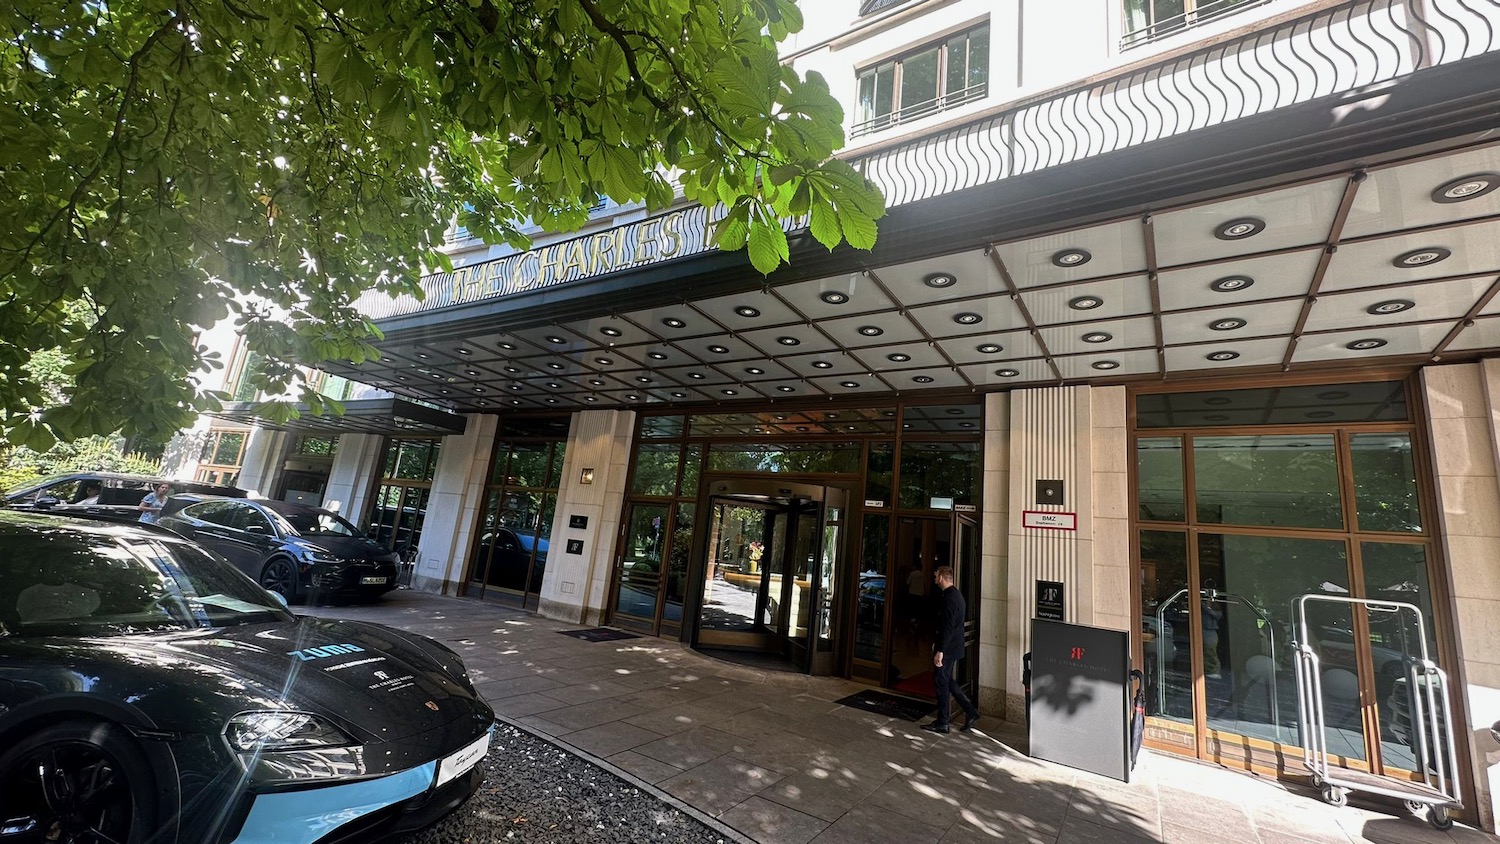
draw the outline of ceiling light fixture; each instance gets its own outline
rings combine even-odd
[[[738,394],[738,391],[731,389],[722,389],[720,392],[724,395],[729,396],[733,396]]]
[[[546,338],[550,343],[561,345],[566,343],[566,340],[560,337],[554,336],[549,336]]]
[[[909,362],[912,357],[908,354],[898,352],[896,353],[887,354],[887,360],[897,363]]]
[[[415,356],[421,359],[430,359],[430,357],[427,353],[421,352],[416,352]]]
[[[593,386],[605,386],[606,382],[602,380],[598,379],[589,379],[588,383]]]
[[[1379,348],[1387,345],[1387,341],[1377,338],[1367,338],[1349,342],[1346,346],[1347,349],[1357,351],[1364,351]]]
[[[1264,220],[1254,217],[1245,217],[1231,220],[1222,224],[1215,228],[1214,233],[1216,238],[1227,241],[1240,240],[1254,236],[1265,229],[1266,225]]]
[[[811,363],[814,368],[825,369],[829,369],[833,367],[833,363],[826,361],[818,360]]]
[[[951,287],[956,283],[957,279],[954,275],[947,273],[939,272],[926,275],[923,279],[923,283],[927,286],[939,289]]]
[[[1366,310],[1367,313],[1373,315],[1385,315],[1397,313],[1411,309],[1415,306],[1415,302],[1411,300],[1396,299],[1382,302],[1369,306]]]
[[[1391,264],[1399,268],[1415,268],[1437,263],[1451,256],[1451,251],[1443,247],[1427,247],[1406,252],[1393,259]]]
[[[1500,187],[1500,173],[1484,172],[1461,177],[1445,183],[1434,189],[1431,195],[1432,201],[1442,204],[1450,204],[1474,199],[1485,195]]]
[[[1107,332],[1097,331],[1084,334],[1081,338],[1083,342],[1094,344],[1108,342],[1113,339],[1113,335]]]
[[[714,344],[707,347],[707,350],[716,354],[728,354],[730,350],[726,346]]]
[[[761,375],[765,374],[765,370],[761,368],[757,367],[747,367],[745,370],[746,373],[753,375]]]
[[[595,359],[596,363],[603,366],[608,366],[613,365],[614,361],[612,359],[605,357],[600,357]]]
[[[739,306],[734,309],[736,314],[745,318],[755,318],[760,316],[761,312],[756,308],[748,306]]]
[[[1252,278],[1242,275],[1231,275],[1212,281],[1209,286],[1212,291],[1219,292],[1233,292],[1251,287],[1255,283]]]
[[[633,401],[638,401],[640,397],[636,394],[627,394],[625,397],[626,400]]]
[[[1335,412],[1327,410],[1317,410],[1313,411],[1310,411],[1305,414],[1305,418],[1316,419],[1320,419],[1331,418],[1335,416]]]
[[[503,369],[508,373],[514,374],[518,374],[523,371],[519,368],[512,366],[507,366]]]
[[[779,385],[777,388],[778,391],[785,392],[789,393],[794,391],[794,387],[787,385]]]
[[[555,370],[562,370],[565,368],[563,364],[555,362],[546,363],[547,367],[551,368]]]
[[[686,323],[681,319],[673,317],[667,317],[662,320],[662,323],[668,327],[676,329],[680,329],[686,327]]]
[[[983,318],[980,314],[972,312],[962,312],[953,317],[954,322],[963,325],[972,325],[980,323]]]
[[[584,399],[585,402],[593,403],[598,401],[597,397],[591,396],[586,396]]]
[[[1017,377],[1019,374],[1018,370],[1010,368],[1003,368],[995,371],[995,374],[1000,377],[1007,378]]]
[[[473,353],[471,350],[461,347],[456,349],[457,353],[461,355],[472,355]]]
[[[1053,254],[1050,260],[1056,267],[1069,268],[1080,266],[1089,262],[1093,256],[1089,251],[1079,248],[1060,250]]]
[[[1087,296],[1081,296],[1071,299],[1068,303],[1068,307],[1077,310],[1091,310],[1100,307],[1103,303],[1102,298],[1095,296],[1089,295]]]
[[[840,291],[834,291],[833,290],[820,292],[819,297],[824,303],[832,305],[839,305],[847,303],[850,299],[850,296]]]
[[[1213,352],[1206,355],[1206,359],[1217,362],[1223,362],[1233,360],[1240,357],[1239,352],[1227,351],[1221,351]]]
[[[652,379],[646,376],[637,376],[633,379],[640,383],[651,383]]]
[[[917,375],[912,378],[913,382],[924,384],[931,383],[935,380],[932,376],[926,375]]]
[[[545,386],[549,388],[556,389],[561,389],[563,385],[557,382],[546,382]]]
[[[1222,331],[1236,330],[1242,328],[1247,324],[1246,320],[1239,318],[1225,318],[1211,322],[1208,326],[1211,330]]]
[[[669,357],[665,354],[660,352],[650,352],[646,355],[651,359],[660,361],[665,360]]]
[[[875,337],[883,335],[884,331],[880,327],[871,325],[862,326],[857,329],[859,334],[868,337]]]
[[[1091,364],[1092,368],[1099,370],[1112,370],[1117,368],[1120,366],[1119,362],[1111,360],[1101,360]]]
[[[698,372],[693,372],[688,374],[689,378],[697,380],[702,380],[706,378],[705,374]]]
[[[1001,345],[992,343],[984,343],[976,347],[977,351],[983,354],[995,354],[1003,351],[1003,347]]]
[[[800,340],[794,337],[788,336],[777,337],[777,342],[785,346],[795,346],[800,345]]]
[[[687,394],[684,392],[678,391],[674,391],[669,394],[675,398],[686,398]]]
[[[600,329],[600,333],[606,336],[616,338],[622,336],[622,332],[616,328],[607,326]]]
[[[853,381],[843,381],[838,384],[842,387],[852,389],[857,388],[861,385],[857,382]]]
[[[513,344],[503,341],[496,344],[498,347],[505,350],[512,351],[516,350],[517,347]]]

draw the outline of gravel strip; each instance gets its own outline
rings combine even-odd
[[[431,828],[403,839],[403,844],[440,844],[496,842],[685,842],[689,844],[734,844],[727,837],[673,806],[572,753],[505,723],[497,723],[485,761],[486,775],[480,790],[461,808]]]

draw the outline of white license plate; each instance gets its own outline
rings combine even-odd
[[[487,731],[484,735],[460,750],[442,759],[439,763],[435,787],[439,787],[472,769],[487,754],[491,734]]]
[[[383,585],[387,583],[388,578],[383,576],[377,577],[361,577],[361,585]]]

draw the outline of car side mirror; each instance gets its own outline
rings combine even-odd
[[[59,499],[53,496],[41,496],[34,500],[34,506],[39,509],[44,509],[53,507],[61,503]]]
[[[289,605],[285,596],[278,592],[270,590],[264,590],[283,608],[289,609]]]
[[[250,524],[245,529],[247,533],[259,535],[269,535],[270,531],[264,524]]]

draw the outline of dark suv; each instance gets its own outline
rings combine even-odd
[[[130,474],[106,472],[77,472],[51,476],[6,493],[6,506],[15,509],[53,512],[64,515],[75,515],[121,521],[137,521],[141,515],[139,503],[160,483],[169,483],[173,493],[198,493],[237,498],[245,498],[246,492],[235,487]]]
[[[377,598],[397,585],[398,555],[378,544],[334,512],[309,505],[262,499],[235,499],[186,495],[170,498],[158,523],[220,554],[267,589],[280,593],[289,601],[335,597]]]

